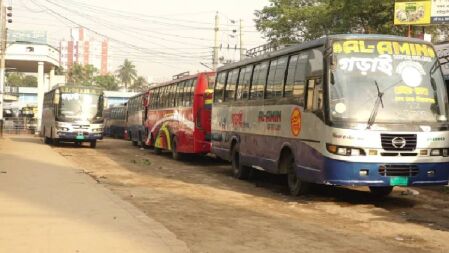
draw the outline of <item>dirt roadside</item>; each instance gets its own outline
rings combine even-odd
[[[140,150],[127,141],[107,139],[98,144],[97,148],[77,147],[70,144],[54,147],[57,152],[79,165],[80,171],[89,174],[102,184],[143,211],[149,216],[161,223],[187,244],[192,252],[449,252],[449,187],[438,187],[418,189],[418,196],[404,189],[396,189],[390,197],[384,200],[376,200],[364,189],[350,189],[330,187],[319,187],[310,195],[295,198],[288,196],[282,182],[282,178],[261,174],[254,181],[240,181],[232,178],[229,165],[207,157],[192,157],[180,162],[172,160],[168,154],[158,156],[147,150]]]

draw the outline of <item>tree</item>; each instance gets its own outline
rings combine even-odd
[[[21,87],[23,83],[23,73],[17,72],[9,72],[11,73],[7,73],[6,76],[7,80],[6,81],[8,86]]]
[[[135,80],[134,80],[133,84],[130,88],[130,90],[138,92],[143,91],[148,88],[148,83],[144,77],[140,76]]]
[[[27,75],[23,77],[22,81],[22,85],[25,87],[37,87],[38,85],[38,80],[36,76]]]
[[[255,12],[256,18],[255,20],[257,29],[264,34],[267,39],[271,42],[277,42],[282,44],[299,42],[318,38],[324,35],[344,33],[374,33],[404,35],[406,27],[393,26],[394,8],[394,0],[270,0],[270,5],[265,7],[261,10]]]
[[[136,78],[137,76],[137,72],[135,66],[132,62],[127,59],[125,59],[124,62],[119,68],[116,72],[118,77],[121,82],[125,87],[125,91],[126,90],[128,89],[128,85],[132,83]]]
[[[108,74],[109,75],[96,76],[95,79],[95,83],[100,87],[105,88],[103,89],[108,90],[115,91],[119,89],[118,84],[116,79],[115,76]]]
[[[68,74],[68,81],[76,85],[90,86],[93,84],[94,80],[94,76],[97,74],[98,70],[92,65],[83,65],[76,63],[69,69]]]
[[[37,87],[38,85],[37,81],[37,77],[30,75],[24,75],[23,73],[17,72],[13,72],[11,73],[7,73],[7,83],[9,86],[22,87]]]

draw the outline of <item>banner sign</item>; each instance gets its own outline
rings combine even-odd
[[[431,15],[431,23],[434,24],[440,24],[449,23],[449,0],[432,0]]]
[[[431,0],[422,0],[420,1],[399,1],[395,2],[394,19],[394,25],[425,25],[430,24],[431,18]]]

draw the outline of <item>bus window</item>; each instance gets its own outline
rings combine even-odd
[[[302,98],[304,94],[305,79],[306,73],[307,62],[308,56],[307,58],[307,53],[301,53],[298,55],[294,55],[290,57],[288,70],[284,94],[285,97],[297,97]]]
[[[263,99],[264,95],[264,89],[266,82],[268,66],[268,61],[266,61],[256,65],[254,68],[254,72],[251,84],[250,95],[250,99]]]
[[[193,80],[191,79],[189,80],[187,80],[184,87],[183,104],[185,106],[190,106],[192,101],[192,96]]]
[[[185,81],[183,81],[178,83],[177,84],[177,91],[176,102],[176,106],[182,106],[183,97],[183,93]]]
[[[240,77],[238,83],[237,96],[237,100],[246,99],[248,98],[249,90],[253,66],[251,65],[243,68],[241,68]]]
[[[288,58],[288,56],[284,56],[275,60],[272,60],[270,66],[267,84],[266,94],[266,98],[281,97],[284,83],[286,69]]]
[[[230,70],[228,77],[226,85],[224,97],[224,101],[231,101],[235,99],[236,89],[237,82],[239,74],[239,69],[235,69],[231,71]]]
[[[222,72],[218,74],[214,90],[214,102],[220,103],[223,102],[223,97],[225,82],[226,82],[227,72]]]
[[[175,103],[176,91],[176,84],[174,83],[170,85],[170,92],[169,103],[169,107],[174,107]]]

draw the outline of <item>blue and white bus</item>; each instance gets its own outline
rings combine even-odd
[[[103,106],[103,102],[100,96],[102,90],[95,87],[91,87],[67,85],[68,86],[58,86],[45,93],[44,98],[42,120],[42,133],[45,143],[72,142],[80,145],[84,142],[89,142],[91,147],[95,149],[97,141],[103,138],[103,120],[102,116]]]
[[[218,68],[214,91],[214,101],[212,115],[212,152],[220,157],[231,161],[235,178],[247,178],[252,168],[278,174],[287,174],[288,184],[291,194],[297,195],[305,192],[311,183],[353,186],[368,186],[373,194],[388,195],[395,186],[447,185],[449,176],[449,143],[448,98],[440,66],[432,45],[422,40],[387,35],[334,35],[298,45],[288,47]]]

